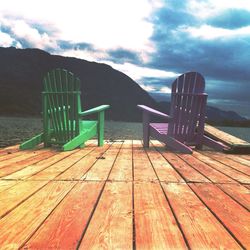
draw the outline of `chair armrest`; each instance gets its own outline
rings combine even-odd
[[[107,109],[111,106],[109,105],[100,105],[100,106],[87,110],[83,112],[79,112],[80,117],[81,116],[84,116],[89,115],[94,113],[98,113]]]
[[[172,117],[166,114],[156,110],[144,105],[138,105],[136,106],[144,111],[142,112],[145,112],[149,114],[150,115],[158,116],[164,118],[168,120],[172,119]]]

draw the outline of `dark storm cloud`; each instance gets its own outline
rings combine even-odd
[[[175,11],[168,7],[158,10],[152,19],[154,22],[154,33],[151,38],[155,45],[157,51],[148,65],[153,68],[171,71],[181,73],[188,71],[198,71],[204,75],[207,83],[207,89],[211,99],[231,99],[245,101],[249,101],[250,91],[250,71],[248,66],[250,63],[250,41],[249,36],[244,35],[225,38],[211,39],[205,39],[193,36],[187,32],[187,27],[192,27],[197,28],[203,25],[209,25],[213,26],[233,29],[245,26],[250,23],[250,13],[243,10],[235,10],[223,12],[221,16],[214,17],[202,22],[189,13],[185,12],[185,8],[182,8],[182,11]]]
[[[182,9],[173,9],[167,7],[163,8],[162,8],[156,12],[154,14],[150,19],[154,24],[156,29],[159,28],[161,29],[158,29],[164,32],[164,28],[174,28],[183,25],[193,25],[197,24],[197,20],[193,15],[189,14]]]
[[[68,41],[60,40],[59,42],[58,40],[58,45],[59,45],[61,49],[66,50],[74,49],[77,50],[83,50],[94,51],[94,48],[92,44],[88,43],[76,43]]]
[[[230,29],[234,29],[239,28],[250,25],[250,12],[246,10],[238,9],[229,9],[220,14],[216,16],[215,16],[207,21],[207,23],[213,26],[218,27]]]
[[[10,27],[6,25],[0,24],[0,31],[4,33],[10,34],[11,32],[11,28]]]
[[[148,67],[180,73],[188,71],[197,71],[204,75],[206,82],[206,91],[209,96],[208,101],[218,107],[226,109],[231,108],[247,116],[250,116],[250,71],[248,65],[250,65],[250,36],[246,34],[228,37],[221,37],[214,39],[206,39],[201,37],[195,36],[188,32],[190,27],[197,29],[204,25],[208,25],[215,28],[221,28],[234,31],[236,29],[245,27],[250,25],[250,12],[242,9],[231,9],[221,12],[217,15],[204,19],[200,19],[188,11],[185,5],[177,6],[180,2],[178,1],[166,1],[165,7],[158,10],[151,19],[154,25],[154,32],[151,39],[155,45],[156,51],[151,57],[151,61],[147,65]],[[174,79],[158,79],[143,78],[144,84],[159,86],[165,86],[170,87]]]
[[[140,63],[141,65],[141,61],[137,53],[136,53],[132,51],[120,48],[113,50],[111,50],[107,51],[107,52],[109,56],[107,59],[119,64],[124,64],[122,63],[128,62],[139,65]]]
[[[152,85],[154,86],[158,89],[162,87],[167,87],[171,88],[172,83],[175,79],[177,77],[166,77],[162,78],[152,77],[144,77],[140,80],[146,85]]]
[[[208,78],[207,80],[206,78],[206,91],[211,99],[219,99],[223,96],[224,99],[232,99],[239,101],[249,101],[250,91],[248,86],[246,89],[246,83],[236,82],[238,83],[227,81],[215,81]]]

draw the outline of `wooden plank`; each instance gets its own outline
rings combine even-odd
[[[203,183],[189,184],[194,191],[203,201],[209,208],[222,222],[225,226],[238,240],[247,250],[250,246],[250,236],[249,238],[250,232],[250,219],[249,212],[223,192],[223,191],[214,185],[202,184]]]
[[[161,153],[164,157],[174,168],[182,177],[187,182],[210,182],[210,180],[208,179],[200,173],[195,169],[191,167],[191,166],[181,159],[175,154],[170,152],[162,151],[161,152]]]
[[[132,183],[118,182],[112,182],[114,183],[107,182],[99,202],[85,234],[78,249],[133,249],[133,226],[132,203]]]
[[[249,167],[250,167],[250,157],[249,159],[245,158],[244,159],[244,155],[239,155],[228,154],[224,155],[228,158],[229,158],[233,160]]]
[[[22,160],[18,162],[14,163],[11,164],[0,169],[0,177],[3,177],[20,170],[25,168],[29,166],[30,165],[37,163],[43,160],[56,154],[56,152],[52,151],[48,151],[42,152],[41,150],[41,153],[28,158],[29,159]]]
[[[58,206],[51,214],[42,225],[35,233],[28,242],[24,245],[24,249],[47,249],[48,247],[51,249],[76,249],[79,242],[81,238],[83,232],[88,223],[90,217],[96,203],[98,199],[99,194],[104,183],[100,182],[91,183],[90,181],[86,183],[80,182],[73,188]]]
[[[18,157],[14,157],[0,162],[0,168],[11,166],[16,163],[25,161],[31,158],[40,154],[44,153],[44,150],[39,150],[35,151],[22,151],[22,154],[18,154],[20,155]]]
[[[149,149],[146,149],[146,153],[147,153],[150,160],[156,173],[160,181],[171,182],[185,182],[184,180],[174,168],[169,163],[161,154],[161,153],[157,151],[154,147],[150,147]]]
[[[212,167],[217,170],[231,178],[241,183],[245,184],[249,183],[249,177],[246,175],[232,168],[230,168],[227,166],[209,157],[204,155],[202,151],[202,155],[201,152],[193,152],[193,155],[198,159]]]
[[[250,190],[243,186],[244,185],[237,184],[233,185],[227,184],[217,184],[222,190],[230,196],[232,197],[249,211],[250,209]]]
[[[237,243],[201,201],[197,197],[188,186],[187,184],[179,184],[173,183],[169,184],[163,183],[163,188],[167,196],[175,214],[177,219],[179,222],[185,236],[191,249],[241,249]],[[203,184],[205,186],[209,184]]]
[[[88,171],[88,172],[83,175],[81,179],[83,180],[94,181],[100,181],[107,180],[108,177],[112,167],[115,161],[120,149],[122,145],[122,142],[114,142],[111,146],[98,160]]]
[[[3,161],[16,158],[17,157],[21,156],[25,153],[22,151],[14,151],[16,152],[0,155],[0,161]]]
[[[123,143],[123,144],[118,155],[111,172],[109,177],[108,180],[115,181],[131,181],[133,180],[132,169],[132,141],[130,140],[128,140]]]
[[[9,188],[12,186],[16,185],[19,181],[15,180],[7,180],[9,181],[4,180],[0,180],[0,193]]]
[[[65,196],[72,188],[76,184],[73,182],[63,182],[58,181],[54,182],[51,182],[42,189],[20,205],[0,220],[0,228],[5,230],[1,230],[0,239],[0,245],[9,248],[16,249],[24,245],[26,242],[35,232],[49,215],[53,210],[61,201]]]
[[[250,161],[250,154],[246,155],[240,155],[240,157],[245,159],[249,161]]]
[[[2,177],[2,179],[15,180],[13,179],[23,180],[28,178],[51,166],[52,165],[59,162],[72,154],[76,152],[77,151],[67,151],[65,152],[58,152],[57,154],[43,160],[34,164],[28,166],[15,172],[8,175],[4,177]]]
[[[0,156],[7,155],[5,154],[13,153],[19,151],[19,145],[13,145],[8,147],[2,148],[0,150]]]
[[[149,160],[147,155],[144,149],[143,149],[141,141],[138,141],[134,140],[133,143],[133,160],[134,176],[134,180],[137,181],[157,181],[158,179],[155,173],[151,163]]]
[[[85,148],[81,150],[77,150],[72,154],[68,157],[60,161],[41,171],[35,174],[28,178],[28,180],[52,180],[58,176],[71,167],[88,154],[94,149],[91,148]]]
[[[225,156],[221,153],[211,152],[205,152],[204,154],[226,165],[231,168],[235,168],[234,169],[243,173],[249,176],[250,176],[250,168],[247,166],[233,160]]]
[[[4,216],[24,201],[29,197],[48,183],[48,181],[23,181],[4,191],[4,193],[1,193],[0,198],[0,218],[4,217]]]
[[[191,166],[204,175],[210,180],[215,183],[237,183],[236,181],[232,179],[215,169],[201,161],[195,157],[196,154],[191,155],[185,154],[179,154],[178,156],[182,159],[184,160]]]
[[[250,147],[250,143],[234,136],[229,134],[214,127],[210,125],[206,124],[205,125],[205,134],[212,138],[213,138],[226,144],[232,147]]]
[[[83,158],[81,159],[63,173],[56,177],[57,180],[78,180],[82,179],[84,175],[92,166],[98,159],[98,158],[102,157],[102,156],[110,146],[109,144],[105,144],[105,145],[101,147],[97,147],[93,150],[87,155]]]
[[[159,183],[149,182],[144,182],[140,183],[134,183],[134,209],[135,231],[135,239],[136,249],[187,249],[184,239],[180,230],[176,222],[168,203],[160,186]]]

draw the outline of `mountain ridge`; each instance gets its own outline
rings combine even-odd
[[[38,49],[28,49],[0,48],[0,76],[1,74],[0,83],[1,92],[0,95],[0,115],[39,115],[41,111],[41,93],[43,89],[42,80],[46,72],[55,68],[64,68],[70,71],[80,78],[81,82],[81,98],[83,110],[102,104],[110,104],[111,108],[107,113],[107,118],[114,120],[135,121],[140,119],[140,111],[135,107],[138,102],[157,107],[157,103],[152,97],[130,78],[125,74],[114,69],[110,65],[94,62],[89,62],[85,60],[72,57],[65,57],[57,55],[53,55]]]
[[[126,121],[141,121],[141,112],[137,109],[136,104],[142,104],[147,105],[162,111],[168,111],[169,103],[159,103],[144,90],[134,81],[130,77],[106,64],[86,61],[87,60],[71,57],[65,57],[58,55],[52,55],[45,51],[38,49],[17,49],[13,47],[7,48],[0,47],[0,108],[0,115],[37,116],[41,114],[41,93],[43,89],[42,80],[46,72],[55,68],[64,68],[72,72],[81,79],[81,99],[84,110],[98,105],[105,104],[111,105],[111,109],[107,111],[107,119]],[[209,119],[217,121],[233,119],[231,120],[246,120],[235,112],[222,110],[207,106],[207,115]]]

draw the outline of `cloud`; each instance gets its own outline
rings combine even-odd
[[[109,57],[110,60],[116,63],[122,64],[123,63],[127,62],[137,64],[141,63],[140,54],[138,53],[132,52],[134,51],[126,50],[121,48],[117,48],[117,49],[110,50],[108,51]]]
[[[167,87],[164,87],[160,88],[159,92],[162,93],[170,94],[171,92],[171,88]]]
[[[145,90],[149,92],[155,92],[156,90],[155,86],[151,85],[147,85],[140,83],[138,84]]]
[[[212,26],[217,27],[228,29],[238,29],[250,25],[250,10],[240,9],[227,9],[219,14],[208,19],[207,22],[208,24]]]
[[[205,19],[216,16],[224,12],[225,11],[234,9],[237,10],[245,10],[250,11],[250,6],[248,0],[239,0],[235,1],[221,0],[188,0],[186,5],[188,14],[189,13],[191,13],[195,16],[201,19]]]
[[[57,48],[57,44],[56,40],[47,33],[38,29],[39,25],[38,24],[36,28],[36,23],[30,23],[26,20],[22,19],[8,18],[1,16],[0,15],[1,30],[4,31],[7,36],[11,37],[11,43],[9,40],[9,46],[19,44],[19,47],[34,47],[42,49],[47,49],[51,48],[55,49]],[[2,39],[1,41],[0,39],[0,44],[1,46],[5,46]]]
[[[20,20],[27,20],[31,23],[40,23],[44,26],[49,27],[51,26],[57,30],[56,39],[75,42],[79,43],[83,42],[93,44],[100,49],[109,49],[117,47],[139,51],[142,49],[148,50],[152,50],[152,45],[149,40],[153,31],[151,23],[147,19],[154,7],[150,1],[140,0],[135,1],[133,0],[122,1],[118,0],[108,0],[104,1],[94,0],[89,1],[83,0],[71,0],[69,5],[68,1],[60,0],[56,0],[52,1],[48,0],[44,0],[39,2],[30,0],[19,1],[13,0],[9,0],[1,3],[0,12],[5,14],[5,16],[18,18]]]
[[[242,102],[249,103],[250,90],[249,86],[250,74],[248,67],[250,63],[250,6],[249,1],[245,0],[230,1],[226,0],[187,0],[183,1],[169,0],[104,0],[71,0],[70,4],[65,0],[44,1],[22,0],[9,0],[1,2],[0,9],[0,46],[15,46],[20,48],[33,47],[43,49],[53,54],[80,58],[109,64],[114,68],[123,72],[139,83],[147,91],[163,95],[169,92],[173,81],[177,76],[187,71],[197,71],[204,75],[206,82],[206,88],[209,95],[209,101],[224,107],[228,100],[232,100],[232,105],[241,112]],[[241,102],[238,108],[235,104]]]
[[[123,72],[126,74],[127,74],[133,79],[137,81],[146,77],[151,77],[149,78],[156,77],[159,79],[163,79],[163,78],[176,76],[178,75],[174,72],[162,70],[154,69],[154,68],[138,66],[130,63],[119,64],[111,63],[109,61],[109,65],[110,65],[114,68]]]
[[[186,32],[188,33],[195,38],[199,38],[207,40],[218,39],[231,39],[235,37],[240,37],[238,36],[246,37],[250,36],[250,25],[245,27],[243,27],[236,29],[229,29],[221,28],[210,26],[205,24],[197,28],[198,27],[184,27],[180,29],[180,32]]]
[[[11,46],[14,40],[10,35],[3,32],[0,32],[0,37],[1,45],[5,47]]]

